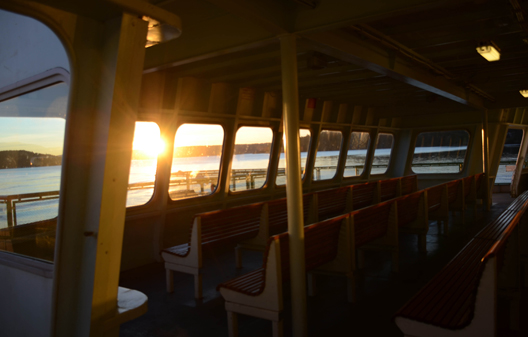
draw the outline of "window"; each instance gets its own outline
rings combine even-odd
[[[41,259],[53,261],[54,253],[63,148],[65,128],[65,120],[69,87],[64,83],[58,83],[0,103],[0,249]]]
[[[387,170],[389,165],[390,159],[393,143],[393,135],[386,133],[379,133],[378,138],[377,145],[374,154],[373,163],[371,171],[371,174],[384,174]]]
[[[510,184],[512,180],[513,175],[516,168],[517,159],[522,141],[523,135],[523,130],[519,129],[508,129],[506,138],[501,157],[500,162],[495,181],[495,184]]]
[[[161,139],[159,126],[153,122],[136,122],[133,143],[133,151],[129,177],[129,181],[126,206],[128,207],[142,205],[150,201],[154,192],[154,185],[157,166],[157,160],[158,156],[164,149],[164,144]]]
[[[355,131],[351,133],[348,149],[344,175],[346,177],[360,176],[363,172],[370,140],[370,136],[368,132],[359,132]]]
[[[233,155],[230,182],[230,190],[235,191],[255,189],[261,188],[265,184],[267,176],[273,133],[271,129],[266,127],[241,127],[237,132],[235,142],[234,157]]]
[[[169,195],[172,200],[176,200],[209,195],[215,192],[218,184],[224,133],[222,126],[213,124],[183,124],[178,129],[175,137],[173,159],[171,169],[171,175],[169,189]]]
[[[450,131],[426,132],[420,133],[417,138],[412,163],[412,171],[415,173],[425,174],[430,173],[457,173],[462,171],[469,139],[469,132],[462,130],[454,130]]]
[[[314,168],[314,180],[323,180],[332,179],[336,174],[338,162],[342,141],[342,133],[339,131],[323,130],[320,135],[316,158]]]
[[[302,178],[304,178],[306,164],[308,151],[310,146],[311,134],[310,130],[306,129],[300,129],[299,133],[300,137],[300,144],[301,166]],[[276,185],[285,185],[287,180],[285,169],[285,163],[284,142],[281,142],[280,156],[278,168],[278,172],[276,180]]]

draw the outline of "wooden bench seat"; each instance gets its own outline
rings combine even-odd
[[[162,250],[161,255],[165,262],[167,289],[168,293],[173,291],[173,272],[176,271],[194,275],[195,289],[195,296],[197,299],[202,298],[202,257],[204,248],[236,243],[254,237],[258,235],[262,217],[266,216],[266,211],[263,203],[243,206],[231,208],[223,210],[199,214],[195,216],[191,229],[191,237],[189,242]]]
[[[395,322],[406,336],[424,337],[437,336],[497,336],[497,293],[503,286],[511,293],[513,288],[519,288],[520,280],[518,261],[519,248],[517,243],[519,239],[519,224],[526,226],[521,220],[528,206],[528,190],[520,196],[497,218],[476,235],[451,262],[395,314]],[[512,301],[513,305],[510,314],[514,316],[514,323],[518,314],[518,295],[516,300]]]
[[[427,200],[427,191],[419,191],[408,195],[402,196],[396,199],[397,205],[398,224],[399,232],[415,234],[418,236],[418,248],[420,252],[426,252],[426,238],[429,228]]]
[[[317,217],[316,221],[320,221],[348,213],[348,212],[352,211],[352,203],[351,192],[353,185],[344,187],[320,191],[316,193],[316,202],[314,206],[317,208]]]
[[[394,272],[398,271],[399,246],[398,239],[397,207],[395,199],[355,211],[349,214],[351,226],[351,230],[353,234],[352,247],[352,255],[357,251],[358,268],[364,268],[364,250],[379,250],[391,252],[392,258],[392,269]]]
[[[393,179],[388,179],[379,181],[379,192],[380,198],[379,198],[381,202],[389,200],[397,197],[402,195],[401,192],[401,178],[391,178]]]
[[[411,175],[407,176],[401,177],[400,181],[401,189],[401,195],[405,195],[410,194],[417,191],[418,189],[418,182],[417,175]]]
[[[265,250],[263,267],[259,269],[219,285],[217,289],[225,299],[225,307],[227,312],[229,329],[229,336],[237,336],[237,314],[243,314],[270,320],[273,324],[273,336],[282,336],[282,313],[283,309],[282,284],[288,281],[290,276],[289,244],[287,232],[270,238]],[[346,215],[310,225],[305,227],[305,267],[308,272],[332,262],[337,259],[341,270],[349,269],[350,263],[345,256],[349,256],[349,248],[346,243],[350,237],[347,233],[347,219]],[[347,276],[351,274],[344,272]],[[344,256],[345,258],[336,259]]]
[[[373,182],[358,184],[352,186],[352,206],[353,210],[357,210],[363,208],[373,205],[379,202],[379,197],[378,182],[377,181]]]

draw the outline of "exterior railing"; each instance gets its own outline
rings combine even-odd
[[[42,201],[46,200],[59,199],[59,191],[50,191],[48,192],[42,192],[22,194],[14,195],[0,196],[0,204],[5,204],[6,208],[7,226],[10,227],[17,226],[17,205],[26,203]]]

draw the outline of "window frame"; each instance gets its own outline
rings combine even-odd
[[[309,131],[310,133],[310,140],[308,145],[307,154],[305,165],[305,173],[301,178],[301,182],[304,183],[305,179],[307,179],[306,169],[308,165],[310,158],[310,151],[312,150],[313,142],[313,130],[309,127],[299,127],[299,131],[303,129]],[[278,176],[276,174],[275,181],[275,187],[278,188],[285,188],[287,184],[277,184],[277,180]],[[277,166],[277,174],[278,172],[281,152],[279,147]],[[282,137],[280,140],[282,144]],[[284,137],[284,131],[282,134],[283,134]]]
[[[372,137],[372,130],[360,129],[354,129],[350,130],[349,138],[349,142],[350,144],[351,137],[353,132],[362,133],[367,133],[369,136],[369,140],[366,153],[363,171],[359,175],[349,176],[345,176],[346,167],[347,163],[347,158],[345,158],[345,162],[343,166],[343,175],[342,173],[343,180],[360,179],[365,175],[370,173],[366,170],[369,156],[371,151]],[[348,157],[348,145],[346,151]]]
[[[63,138],[63,156],[66,143],[67,123],[71,94],[70,73],[65,69],[61,67],[56,67],[0,88],[0,103],[12,99],[59,84],[63,83],[68,86],[67,105],[64,116],[57,116],[54,118],[63,118],[65,121],[65,128]],[[15,268],[39,275],[51,279],[53,278],[53,273],[49,274],[50,266],[55,266],[55,258],[53,261],[45,260],[40,258],[4,250],[0,250],[0,264],[15,266]],[[60,203],[62,186],[62,169],[61,172],[57,199],[60,207]],[[60,220],[59,222],[60,212],[57,213],[57,222],[55,231],[59,232]],[[55,241],[55,249],[57,243]]]
[[[162,192],[167,194],[169,204],[190,202],[191,204],[196,200],[211,198],[218,194],[218,188],[221,183],[222,168],[224,163],[225,151],[225,146],[227,138],[226,126],[224,121],[219,120],[216,118],[211,118],[211,121],[204,122],[203,119],[196,120],[192,119],[184,119],[180,120],[171,128],[171,132],[168,138],[171,139],[171,143],[165,145],[166,147],[171,149],[167,157],[168,164],[170,165],[169,170],[169,175],[172,175],[172,165],[174,158],[175,142],[176,134],[180,127],[187,124],[216,125],[222,127],[223,135],[220,151],[220,157],[218,169],[219,173],[218,178],[218,182],[215,191],[209,194],[173,200],[170,196],[168,189]],[[156,177],[158,175],[157,171]]]
[[[432,176],[437,175],[446,175],[451,176],[463,174],[467,167],[467,163],[468,157],[473,141],[472,133],[466,128],[455,128],[457,129],[452,128],[450,129],[442,128],[440,129],[431,129],[419,130],[419,132],[414,135],[412,144],[414,144],[412,148],[413,152],[409,157],[409,170],[411,174]],[[417,140],[419,135],[423,133],[434,132],[451,132],[453,131],[465,131],[468,135],[468,141],[466,151],[463,162],[462,170],[458,172],[448,173],[444,172],[430,173],[415,173],[412,168],[414,156],[416,149]]]
[[[233,144],[233,148],[232,155],[230,159],[231,165],[230,163],[226,184],[228,188],[228,195],[239,195],[245,193],[249,193],[257,191],[262,191],[270,186],[270,175],[272,159],[272,155],[274,154],[274,147],[277,141],[282,141],[276,139],[277,129],[272,125],[260,125],[248,124],[244,123],[238,125],[234,133]],[[271,134],[270,148],[267,167],[266,170],[266,178],[263,185],[258,188],[254,188],[239,190],[232,190],[230,182],[233,169],[233,158],[235,155],[236,138],[239,131],[242,127],[261,128],[266,128],[270,130]],[[278,160],[277,162],[277,171],[278,169]],[[280,149],[279,151],[279,157],[280,155]],[[275,176],[276,179],[276,173]]]
[[[372,176],[381,176],[386,175],[389,170],[391,167],[392,163],[393,153],[394,147],[396,143],[396,139],[395,132],[393,131],[378,131],[375,146],[372,150],[374,151],[372,155],[372,162],[370,166],[370,170],[369,175]],[[378,145],[379,137],[383,134],[387,134],[392,136],[392,144],[386,171],[382,173],[372,173],[375,157],[375,153]]]
[[[312,171],[316,169],[315,163],[316,163],[319,151],[319,147],[321,138],[321,133],[324,131],[332,131],[341,133],[341,142],[338,155],[335,173],[331,178],[318,180],[314,179],[316,174],[312,172],[312,177],[312,182],[316,184],[320,182],[322,183],[331,181],[338,178],[338,174],[340,169],[343,148],[345,137],[344,130],[340,128],[326,127],[324,128],[322,127],[318,135],[318,143],[314,153],[313,164]]]

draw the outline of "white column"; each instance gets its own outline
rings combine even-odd
[[[282,86],[283,96],[283,114],[285,138],[285,145],[287,184],[286,183],[288,218],[288,229],[289,235],[291,270],[290,268],[291,288],[292,316],[293,337],[307,336],[306,311],[306,287],[304,257],[304,238],[302,184],[300,168],[299,117],[299,105],[297,71],[296,39],[295,35],[285,35],[280,37],[281,47]]]
[[[118,286],[125,215],[128,178],[132,153],[132,142],[136,117],[144,57],[144,48],[148,24],[134,15],[124,14],[121,18],[102,23],[83,17],[77,17],[74,39],[71,46],[72,78],[62,171],[56,253],[52,334],[56,336],[104,336],[102,325],[105,320],[116,314]]]

